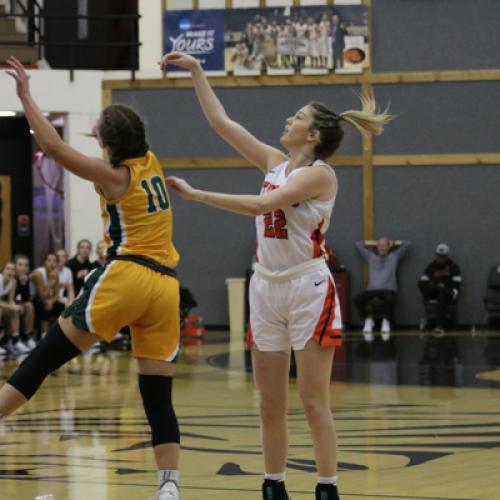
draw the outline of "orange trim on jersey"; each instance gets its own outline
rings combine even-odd
[[[264,181],[263,186],[262,188],[264,192],[267,192],[272,191],[279,188],[280,186],[267,182],[269,181]]]
[[[310,236],[314,246],[313,255],[314,258],[319,257],[324,254],[324,250],[322,246],[325,240],[324,236],[321,231],[321,229],[324,223],[324,219],[322,219],[315,230],[314,229]]]
[[[249,320],[248,325],[248,327],[245,344],[245,351],[251,351],[253,347],[254,343],[253,332],[252,334],[251,324]]]
[[[320,318],[316,326],[313,335],[313,339],[322,347],[340,346],[342,343],[341,335],[343,330],[332,327],[335,317],[336,299],[335,289],[331,279],[329,279],[329,284]]]

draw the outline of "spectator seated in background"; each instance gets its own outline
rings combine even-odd
[[[30,277],[33,283],[35,291],[33,300],[37,319],[40,323],[40,333],[43,335],[47,330],[50,322],[55,320],[62,312],[65,308],[64,304],[60,302],[59,289],[59,273],[57,267],[57,256],[53,253],[48,253],[45,259],[44,265],[34,270]]]
[[[64,249],[60,249],[56,251],[57,261],[57,268],[59,275],[59,301],[67,307],[73,302],[75,295],[73,281],[73,275],[71,269],[65,265],[68,260],[68,252]]]
[[[488,275],[486,294],[484,298],[484,303],[488,320],[488,325],[490,328],[494,322],[498,326],[500,323],[500,263],[493,266]]]
[[[355,297],[354,301],[360,316],[364,320],[363,335],[367,342],[373,342],[374,314],[374,302],[378,303],[382,319],[381,324],[381,336],[384,341],[388,341],[390,337],[392,317],[397,290],[397,269],[399,261],[406,253],[410,245],[410,241],[393,241],[381,236],[376,242],[356,242],[356,247],[368,265],[368,282],[366,290]]]
[[[92,249],[92,243],[87,239],[82,239],[77,244],[77,254],[65,264],[71,269],[73,275],[74,295],[77,297],[83,285],[86,277],[94,268],[89,259]]]
[[[101,240],[97,242],[96,247],[96,252],[97,258],[95,261],[91,263],[92,269],[94,269],[102,266],[106,264],[106,255],[107,247],[104,241],[102,240]]]
[[[435,259],[426,268],[418,283],[419,288],[426,306],[426,311],[428,315],[428,305],[430,301],[435,301],[436,309],[436,323],[434,332],[436,336],[440,336],[444,334],[445,323],[447,315],[450,310],[449,306],[457,304],[462,277],[459,266],[449,258],[449,245],[442,243],[436,246],[435,255]]]
[[[35,348],[36,344],[34,340],[34,332],[33,332],[35,317],[34,305],[32,299],[32,288],[30,280],[30,259],[25,255],[19,254],[14,257],[16,286],[15,297],[15,303],[21,306],[20,316],[21,322],[21,341],[31,350]]]
[[[15,302],[15,294],[17,283],[15,279],[15,264],[12,262],[7,262],[0,276],[0,317],[10,338],[8,342],[4,341],[0,351],[0,354],[5,354],[10,351],[16,354],[29,352],[30,348],[23,343],[20,338],[20,317],[23,307]]]

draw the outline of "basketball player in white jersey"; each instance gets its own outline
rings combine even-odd
[[[341,345],[341,322],[338,299],[332,277],[324,259],[324,234],[328,227],[337,191],[335,171],[324,161],[338,148],[343,136],[342,121],[352,124],[361,132],[381,133],[390,116],[375,113],[375,101],[370,98],[363,98],[363,111],[347,111],[338,115],[319,103],[309,103],[286,120],[281,142],[288,154],[261,142],[240,125],[230,119],[209,84],[197,59],[182,53],[170,53],[163,57],[161,64],[163,71],[170,64],[190,70],[197,95],[208,122],[221,137],[251,162],[263,171],[265,178],[260,195],[233,195],[203,191],[193,188],[181,179],[171,177],[166,181],[185,198],[226,210],[256,217],[258,249],[256,266],[250,289],[250,318],[255,345],[252,355],[255,381],[259,392],[265,472],[262,498],[277,500],[289,499],[284,483],[288,441],[287,433],[288,379],[290,360],[290,348],[294,349],[297,366],[297,382],[305,413],[311,430],[319,479],[316,489],[316,500],[339,500],[336,483],[337,468],[335,428],[329,405],[330,377],[335,346]]]

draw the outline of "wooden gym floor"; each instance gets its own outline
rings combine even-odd
[[[331,393],[339,437],[339,486],[343,500],[495,500],[500,499],[500,334],[457,332],[438,339],[415,332],[396,333],[389,343],[365,344],[356,333],[348,332],[344,347],[337,352]],[[110,353],[83,356],[69,367],[50,377],[31,403],[0,424],[0,499],[33,499],[50,494],[56,500],[152,499],[155,493],[156,472],[148,440],[148,430],[138,394],[134,363],[128,353]],[[184,346],[180,355],[174,397],[182,435],[181,485],[182,499],[260,499],[262,463],[260,452],[257,401],[241,342],[222,333],[208,332],[204,344]],[[316,475],[307,427],[292,378],[290,406],[290,448],[286,482],[294,500],[312,499]],[[16,365],[15,359],[0,362],[0,374],[4,380]]]

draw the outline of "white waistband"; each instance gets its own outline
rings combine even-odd
[[[326,260],[322,257],[306,261],[283,271],[270,271],[257,262],[255,265],[255,273],[266,280],[274,282],[285,282],[305,275],[310,273],[327,267]]]

